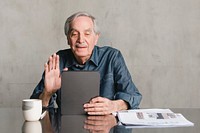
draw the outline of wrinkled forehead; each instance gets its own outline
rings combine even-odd
[[[76,18],[71,22],[70,27],[70,32],[73,30],[78,30],[76,31],[83,30],[94,30],[94,24],[91,18],[86,16],[80,16]]]

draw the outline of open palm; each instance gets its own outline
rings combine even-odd
[[[52,55],[54,56],[50,56],[49,59],[48,65],[46,62],[45,67],[45,91],[50,94],[51,94],[55,93],[59,88],[60,90],[61,84],[61,78],[60,74],[59,61],[59,56],[55,54]]]

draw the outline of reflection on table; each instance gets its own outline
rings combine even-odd
[[[25,121],[22,127],[22,133],[42,133],[42,126],[40,121],[35,121],[31,122]]]
[[[189,120],[194,123],[194,127],[184,127],[162,128],[137,128],[127,129],[123,126],[119,126],[117,120],[114,116],[86,116],[82,115],[78,116],[73,115],[71,116],[61,116],[59,112],[59,110],[50,109],[47,114],[41,121],[31,122],[25,122],[23,117],[21,108],[0,108],[0,132],[3,133],[14,133],[12,132],[21,133],[19,132],[26,133],[41,133],[39,132],[46,133],[66,133],[70,132],[71,133],[97,132],[106,133],[104,132],[117,133],[146,133],[144,132],[153,133],[199,133],[200,129],[200,108],[189,108],[171,109],[173,112],[182,114]]]
[[[172,109],[173,112],[181,113],[187,118],[196,124],[195,125],[194,127],[183,127],[163,128],[145,128],[141,129],[137,128],[126,128],[125,126],[119,125],[118,126],[118,121],[116,117],[112,115],[101,116],[97,116],[77,115],[63,115],[62,117],[59,110],[50,109],[45,117],[41,121],[42,129],[43,133],[64,133],[68,132],[73,133],[93,133],[97,132],[104,133],[132,133],[130,132],[145,133],[143,132],[153,133],[157,132],[164,133],[174,132],[179,133],[186,133],[191,132],[196,133],[199,129],[199,123],[200,119],[199,112],[200,114],[200,109]],[[38,127],[40,128],[39,124]],[[40,132],[40,130],[37,131]]]
[[[125,129],[124,127],[118,126],[117,127],[117,122],[118,122],[115,116],[111,115],[101,116],[97,116],[77,115],[60,115],[59,111],[49,110],[47,114],[43,119],[41,122],[42,126],[43,133],[69,133],[67,132],[74,133],[94,133],[98,132],[103,133],[113,133],[111,132],[120,133],[131,133],[132,129]]]

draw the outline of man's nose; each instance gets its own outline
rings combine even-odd
[[[82,35],[80,34],[78,38],[78,42],[81,43],[85,42],[84,41],[84,35]]]

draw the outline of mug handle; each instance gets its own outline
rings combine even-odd
[[[40,119],[41,121],[43,119],[47,112],[47,110],[46,110],[41,114]]]

